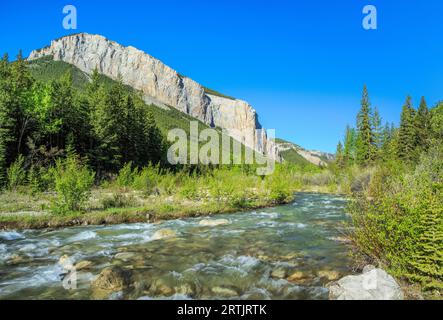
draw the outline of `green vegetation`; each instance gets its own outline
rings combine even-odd
[[[192,165],[170,166],[164,161],[166,150],[165,136],[169,129],[180,128],[189,134],[189,121],[194,119],[172,108],[161,108],[144,103],[139,93],[123,85],[121,81],[113,81],[94,72],[90,77],[73,66],[60,61],[54,61],[49,57],[26,63],[19,54],[17,61],[9,62],[6,55],[0,62],[0,121],[0,172],[2,192],[0,196],[0,226],[5,228],[52,227],[85,223],[113,223],[135,221],[146,221],[146,213],[153,219],[167,219],[173,217],[236,211],[284,203],[293,199],[293,193],[298,190],[334,191],[335,185],[328,173],[304,161],[293,164],[277,165],[274,175],[263,177],[256,176],[256,165]],[[199,122],[200,131],[209,127]],[[243,157],[246,148],[242,146]]]
[[[353,199],[348,209],[352,217],[351,236],[357,249],[356,256],[366,262],[375,262],[388,269],[391,273],[407,283],[418,283],[425,292],[440,297],[443,291],[443,127],[443,107],[442,103],[429,110],[423,97],[417,111],[413,107],[408,96],[402,110],[400,128],[387,123],[381,130],[380,119],[377,111],[371,108],[366,88],[363,90],[362,107],[357,118],[357,129],[347,127],[344,142],[338,144],[336,162],[332,169],[337,176],[341,191],[350,193]]]

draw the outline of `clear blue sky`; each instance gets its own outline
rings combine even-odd
[[[411,94],[416,105],[421,95],[425,95],[431,106],[443,97],[443,1],[437,0],[362,0],[290,0],[183,1],[88,1],[84,0],[60,1],[14,1],[2,0],[0,4],[0,51],[15,55],[21,47],[26,55],[33,49],[49,44],[50,40],[73,32],[62,29],[63,5],[74,4],[78,10],[78,31],[100,34],[125,45],[132,45],[149,53],[184,74],[213,89],[248,101],[257,109],[262,124],[268,128],[276,128],[277,136],[290,140],[308,148],[333,151],[347,124],[354,124],[363,84],[367,84],[373,105],[378,106],[385,120],[398,122],[401,107],[406,95]],[[368,32],[362,28],[362,8],[367,4],[377,5],[378,13],[378,30]]]

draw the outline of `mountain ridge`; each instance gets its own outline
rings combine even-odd
[[[51,45],[32,51],[27,60],[33,60],[48,56],[52,56],[55,61],[63,61],[73,65],[89,75],[96,69],[102,74],[114,80],[121,78],[124,84],[140,91],[143,95],[146,102],[166,106],[170,106],[203,122],[212,127],[218,127],[226,130],[227,134],[251,148],[277,160],[281,160],[277,147],[273,140],[268,139],[266,132],[258,121],[258,116],[255,109],[245,101],[221,95],[209,90],[190,78],[181,75],[158,59],[132,46],[123,46],[100,35],[94,35],[86,33],[79,33],[52,40]]]

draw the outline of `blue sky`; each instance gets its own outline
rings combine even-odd
[[[357,0],[297,0],[177,1],[88,1],[84,0],[62,1],[12,1],[2,0],[0,4],[0,51],[15,55],[20,47],[27,56],[31,50],[49,44],[50,40],[74,32],[62,29],[63,5],[72,4],[78,8],[78,29],[74,31],[100,34],[125,45],[132,45],[153,55],[178,71],[213,89],[248,101],[257,109],[263,127],[276,129],[277,136],[290,140],[307,148],[333,151],[347,124],[354,124],[363,84],[367,84],[373,105],[378,106],[385,120],[398,122],[401,107],[407,94],[411,94],[416,105],[423,94],[431,106],[443,98],[443,25],[440,17],[443,10],[443,1]],[[378,12],[378,30],[365,31],[362,27],[362,8],[368,4],[376,5]]]

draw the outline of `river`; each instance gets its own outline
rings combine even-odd
[[[346,200],[338,196],[307,193],[298,193],[293,203],[277,207],[233,214],[224,214],[206,218],[190,218],[160,222],[156,224],[143,223],[101,226],[89,226],[52,230],[0,231],[0,299],[216,299],[221,298],[244,299],[328,299],[328,291],[324,286],[332,279],[350,273],[349,247],[342,241],[343,223],[347,219],[344,211]],[[91,288],[91,282],[105,267],[117,266],[131,274],[131,284],[122,290],[110,293]],[[84,268],[76,272],[76,288],[69,290],[64,288],[62,280],[66,271],[59,262],[61,257],[68,257],[74,262],[87,261]],[[200,225],[203,219],[217,220],[222,219],[228,220],[228,224],[213,226]],[[154,235],[159,230],[169,230],[171,237],[162,239]]]

